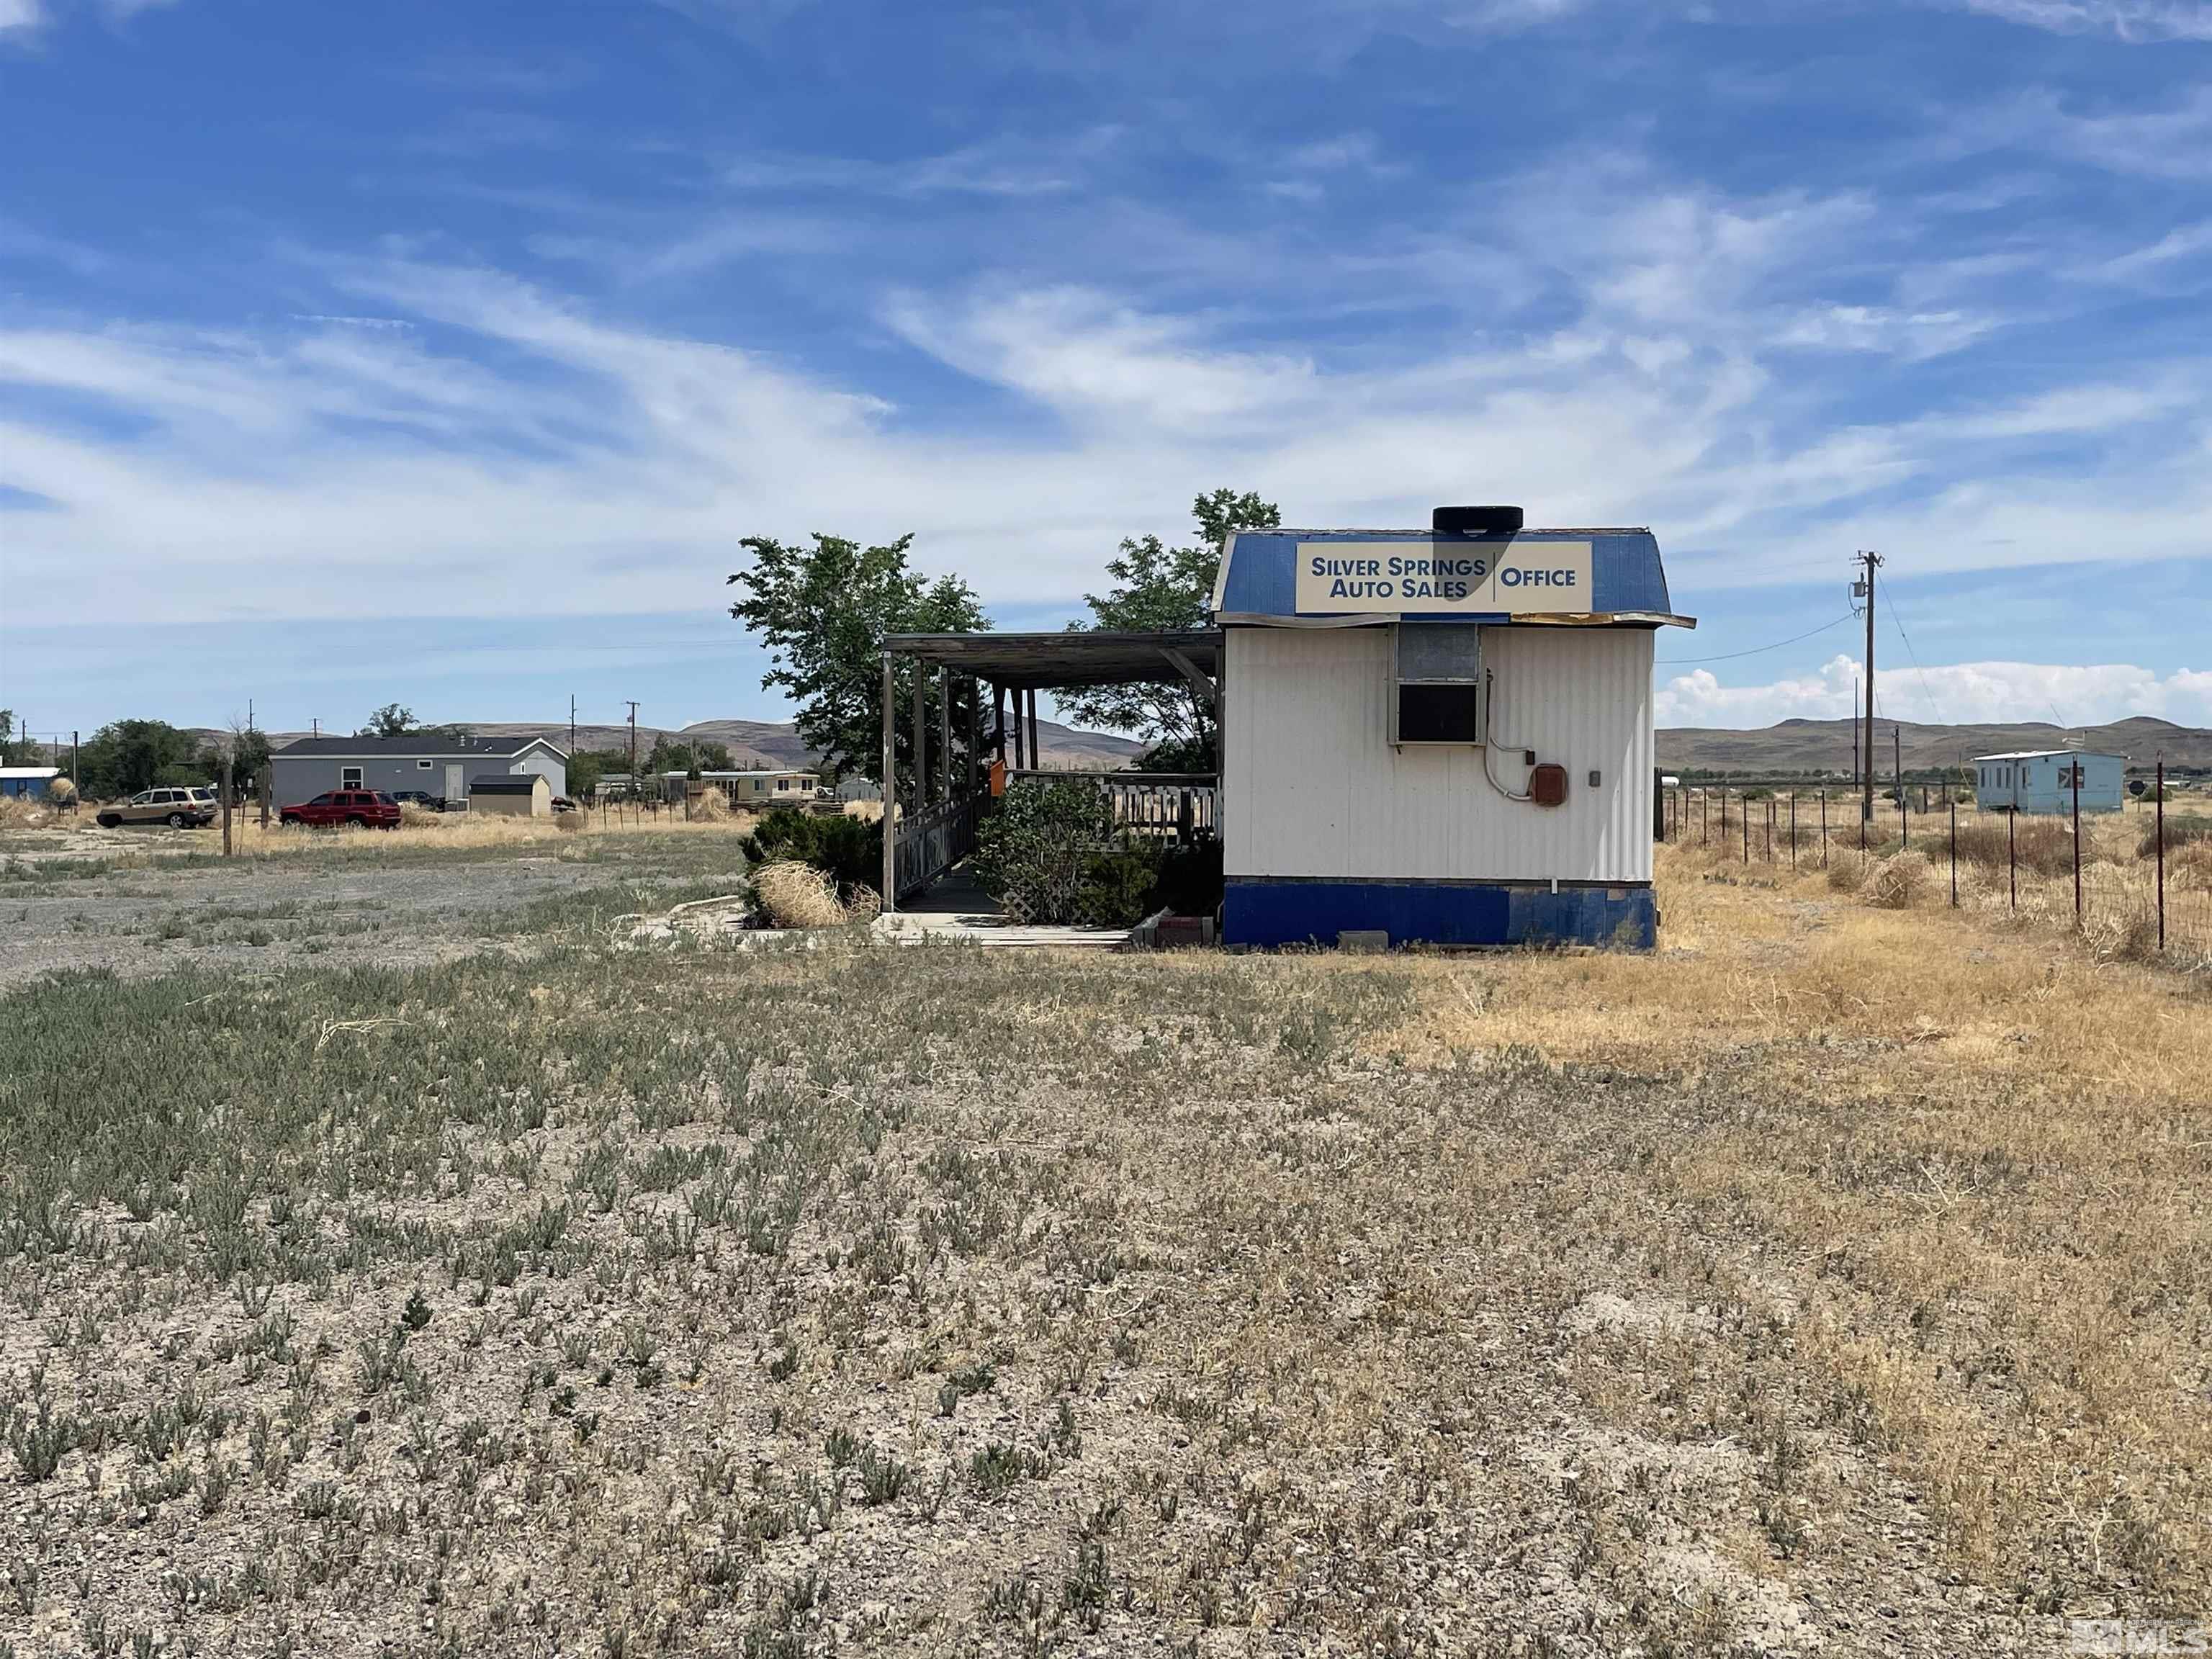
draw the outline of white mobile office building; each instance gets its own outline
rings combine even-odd
[[[1233,945],[1584,943],[1649,949],[1658,920],[1651,885],[1656,786],[1651,675],[1656,629],[1695,623],[1673,609],[1656,538],[1647,528],[1524,530],[1518,507],[1438,507],[1428,529],[1237,531],[1225,540],[1207,629],[890,635],[884,643],[882,692],[885,909],[895,909],[963,857],[990,803],[976,785],[982,749],[996,750],[991,780],[1036,776],[1038,690],[1141,684],[1188,685],[1218,715],[1220,775],[1086,772],[1101,787],[1209,797],[1207,811],[1178,816],[1177,838],[1218,825],[1225,883],[1218,938]]]
[[[1518,508],[1439,509],[1430,529],[1240,531],[1227,539],[1212,609],[1222,635],[1222,805],[1225,885],[1221,936],[1231,944],[1332,943],[1345,933],[1452,944],[1582,942],[1649,948],[1656,939],[1652,875],[1655,769],[1652,678],[1656,629],[1695,623],[1673,611],[1656,540],[1648,528],[1523,530]]]

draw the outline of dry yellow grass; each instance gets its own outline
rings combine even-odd
[[[1379,1046],[1427,1065],[1516,1051],[1655,1078],[1688,1098],[1739,1102],[1655,1150],[1651,1175],[1712,1236],[1748,1231],[1752,1259],[1710,1259],[1709,1271],[1787,1284],[1798,1308],[1794,1341],[1872,1417],[1879,1439],[1924,1480],[1948,1543],[1964,1569],[2058,1604],[2072,1589],[2057,1562],[2094,1561],[2174,1606],[2212,1593],[2212,1520],[2202,1495],[2212,1476],[2212,981],[2117,960],[2109,939],[2004,924],[2010,912],[1962,890],[1962,910],[1882,908],[1833,895],[1819,873],[1743,868],[1692,848],[1662,849],[1658,884],[1665,925],[1656,956],[1540,956],[1425,963],[1419,1014]]]
[[[337,848],[524,849],[538,843],[573,844],[573,839],[687,835],[727,836],[748,830],[755,819],[745,812],[697,813],[688,822],[681,811],[630,818],[617,814],[573,813],[541,817],[471,813],[440,814],[403,805],[403,821],[398,830],[291,828],[273,822],[264,830],[260,826],[257,809],[242,809],[233,817],[234,850],[240,858],[280,857]],[[195,830],[99,831],[86,811],[75,817],[52,819],[48,828],[82,836],[87,854],[117,847],[155,856],[172,852],[219,853],[222,844],[221,823]]]

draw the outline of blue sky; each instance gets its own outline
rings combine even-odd
[[[1198,490],[1257,488],[1297,524],[1420,524],[1440,501],[1518,501],[1534,523],[1650,523],[1697,633],[1662,635],[1661,720],[1736,725],[1845,713],[1858,642],[1848,621],[1784,648],[1737,655],[1844,618],[1852,550],[1882,549],[1896,610],[1881,617],[1885,711],[1910,718],[2212,719],[2212,0],[1278,0],[988,9],[815,0],[312,6],[289,0],[0,0],[0,697],[42,732],[150,713],[183,722],[350,726],[391,698],[441,719],[611,719],[635,696],[654,723],[783,712],[759,687],[760,658],[721,611],[743,534],[916,534],[920,564],[969,576],[1004,626],[1057,626],[1126,533],[1180,533]]]

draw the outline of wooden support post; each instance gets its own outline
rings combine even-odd
[[[882,866],[881,911],[887,915],[896,908],[896,692],[892,655],[885,650],[882,663]]]
[[[966,682],[968,696],[966,700],[967,739],[966,793],[971,799],[978,793],[980,764],[980,682],[970,676]]]
[[[927,673],[926,666],[918,660],[914,664],[913,725],[910,735],[914,805],[917,815],[926,813],[930,805]]]
[[[950,665],[941,665],[939,673],[939,705],[938,735],[939,787],[939,798],[940,803],[949,805],[952,799],[951,716],[951,712],[952,683]]]
[[[994,682],[994,737],[996,759],[1003,764],[1008,758],[1006,710],[1006,689],[1004,684]]]
[[[1037,708],[1037,693],[1036,688],[1030,687],[1027,692],[1028,720],[1028,737],[1031,767],[1042,770],[1042,750]]]

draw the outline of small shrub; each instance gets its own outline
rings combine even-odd
[[[808,864],[783,859],[757,870],[753,878],[753,891],[762,910],[777,927],[823,928],[842,926],[849,919],[847,906],[840,901],[834,881],[829,875]]]
[[[1879,908],[1902,909],[1913,908],[1927,901],[1936,884],[1933,867],[1925,854],[1908,849],[1874,863],[1868,872],[1861,891],[1867,902]]]
[[[572,811],[556,814],[554,819],[556,830],[564,834],[573,834],[580,832],[586,827],[585,821],[586,814],[580,811]]]
[[[831,877],[848,899],[858,887],[879,883],[882,872],[882,841],[879,823],[849,816],[820,817],[786,808],[770,811],[739,842],[740,850],[757,866],[791,860],[811,866]]]
[[[1826,884],[1832,890],[1841,892],[1857,892],[1865,881],[1869,861],[1854,849],[1832,850],[1826,874]]]
[[[1142,919],[1152,900],[1163,856],[1157,843],[1118,833],[1106,794],[1087,781],[1024,781],[1008,790],[979,826],[972,867],[979,884],[1018,920],[1050,925],[1128,926]]]
[[[2168,848],[2166,873],[2169,885],[2181,890],[2212,892],[2212,840],[2191,842],[2178,848]]]
[[[2198,845],[2212,845],[2212,817],[2168,814],[2163,824],[2163,839],[2170,858],[2177,848]],[[2144,830],[2136,848],[2138,857],[2148,860],[2156,857],[2160,828],[2154,823]]]
[[[2012,825],[1985,822],[1961,827],[1957,835],[1960,861],[1989,870],[2003,872],[2014,861],[2021,870],[2047,878],[2070,873],[2074,855],[2070,825],[2052,819],[2017,817]],[[2085,860],[2091,855],[2086,844],[2083,850]]]

